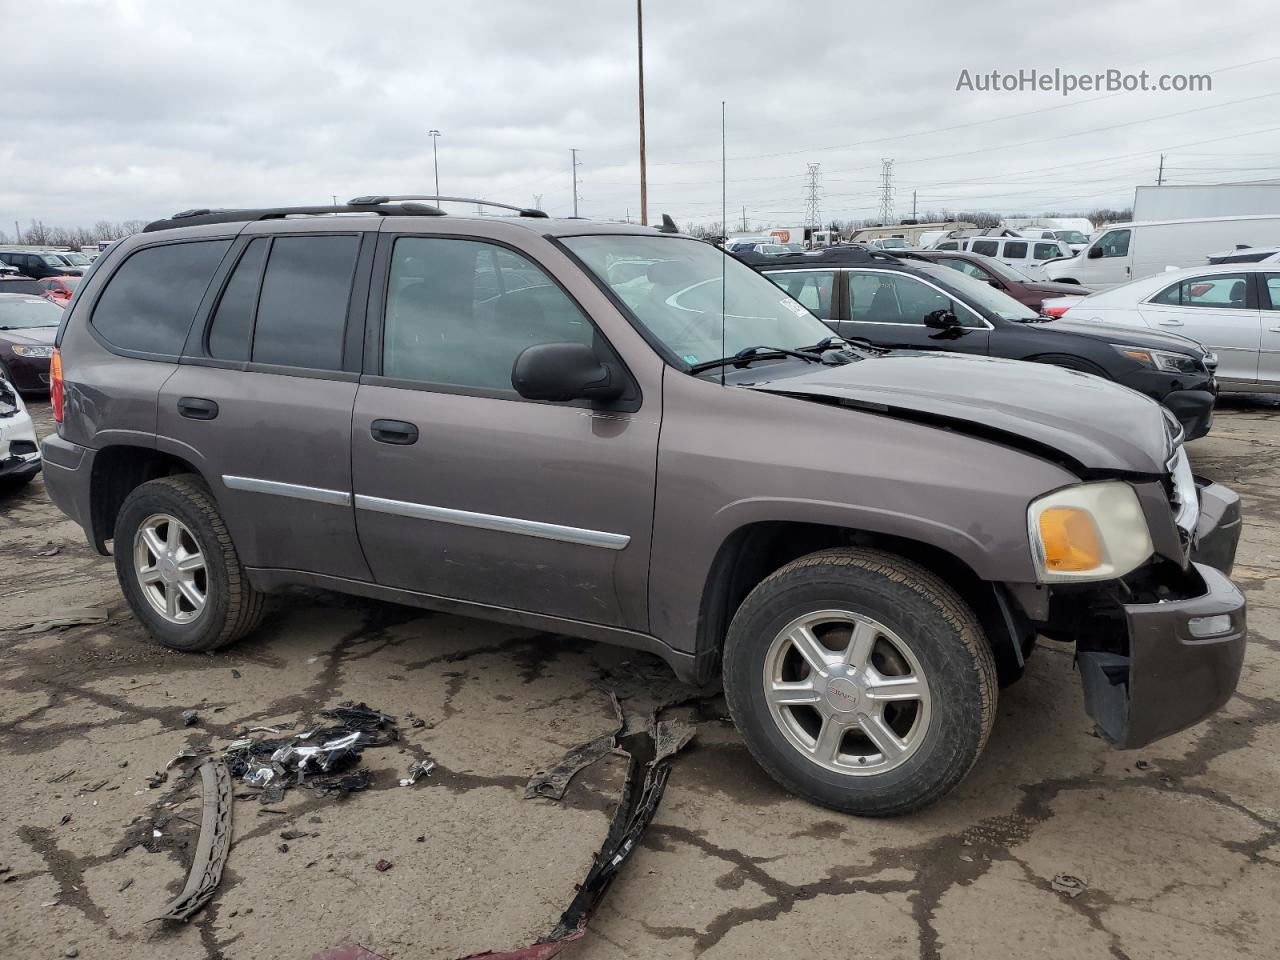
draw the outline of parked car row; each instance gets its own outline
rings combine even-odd
[[[1088,711],[1109,743],[1136,748],[1195,723],[1225,703],[1239,679],[1246,634],[1244,597],[1228,580],[1242,523],[1235,493],[1192,475],[1179,422],[1166,408],[1175,393],[1213,395],[1213,357],[1182,338],[1046,319],[957,265],[844,248],[812,256],[753,256],[768,278],[710,245],[665,229],[521,215],[454,218],[418,198],[369,197],[336,207],[187,212],[118,243],[81,283],[56,337],[50,383],[56,433],[43,442],[47,492],[101,554],[112,553],[122,590],[139,622],[171,648],[212,651],[257,627],[266,591],[301,583],[501,621],[649,650],[690,683],[722,681],[731,714],[754,758],[784,787],[841,811],[890,816],[931,804],[956,786],[978,760],[997,716],[998,687],[1017,680],[1039,634],[1074,643]]]

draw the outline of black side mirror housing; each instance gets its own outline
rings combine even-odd
[[[1088,259],[1095,259],[1103,257],[1103,251],[1101,247],[1096,246],[1089,248],[1087,255]]]
[[[565,342],[532,345],[521,352],[514,362],[511,377],[512,387],[525,399],[558,402],[586,399],[601,403],[611,402],[621,397],[626,385],[622,371],[614,362],[601,362],[590,345],[579,343]]]
[[[925,327],[944,330],[960,327],[960,323],[955,313],[948,309],[943,308],[931,312],[925,315],[923,319]]]

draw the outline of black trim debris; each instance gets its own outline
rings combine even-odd
[[[152,920],[187,921],[211,899],[219,884],[230,848],[232,836],[232,780],[227,767],[220,758],[212,757],[205,760],[198,768],[202,778],[203,810],[200,834],[186,885],[178,896],[164,907],[164,912]]]
[[[621,705],[615,693],[608,691],[617,719],[617,727],[610,733],[602,735],[569,750],[559,762],[546,771],[540,771],[531,778],[525,788],[524,797],[528,799],[539,797],[556,800],[561,800],[574,776],[582,770],[607,756],[615,747],[616,739],[625,731],[626,721]]]
[[[672,759],[694,736],[694,726],[681,721],[656,721],[656,712],[644,730],[619,738],[617,747],[629,755],[629,766],[620,801],[605,839],[578,891],[551,932],[534,944],[510,952],[473,954],[463,960],[551,960],[567,945],[585,936],[587,926],[621,868],[629,858],[655,815],[669,775]]]

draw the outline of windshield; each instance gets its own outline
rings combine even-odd
[[[61,254],[61,258],[74,266],[88,266],[92,261],[84,254],[72,252],[71,253]]]
[[[41,255],[40,259],[48,266],[57,267],[71,266],[71,263],[61,255],[57,254]]]
[[[908,249],[909,245],[903,238],[886,238],[878,242],[880,246],[885,249]]]
[[[1005,320],[1020,321],[1038,318],[1038,313],[986,283],[952,268],[934,264],[929,264],[921,267],[924,272],[954,289],[968,304],[979,306]]]
[[[1054,236],[1058,239],[1069,244],[1083,244],[1087,243],[1087,239],[1082,232],[1075,230],[1061,230],[1054,232]]]
[[[792,349],[815,344],[832,332],[802,305],[784,293],[769,280],[709,244],[690,239],[624,235],[563,237],[563,243],[628,307],[638,322],[674,354],[690,365],[734,354],[745,348],[762,344]],[[611,267],[620,261],[649,260],[646,272],[627,280],[616,280]]]
[[[9,329],[43,327],[57,327],[64,316],[62,308],[42,298],[17,298],[0,300],[0,329]]]

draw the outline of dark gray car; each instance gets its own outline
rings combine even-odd
[[[136,615],[160,641],[182,650],[213,650],[256,627],[267,591],[302,583],[654,651],[691,683],[721,677],[734,719],[758,762],[790,790],[844,811],[884,816],[923,807],[956,786],[976,761],[994,722],[998,685],[1016,680],[1038,633],[1076,644],[1088,709],[1107,739],[1136,747],[1200,721],[1232,695],[1245,651],[1245,601],[1228,578],[1241,526],[1237,498],[1229,489],[1192,478],[1177,424],[1151,399],[1089,375],[1040,365],[946,354],[881,355],[844,342],[767,280],[705,243],[644,228],[524,215],[459,219],[408,198],[374,198],[335,208],[193,213],[158,223],[104,253],[81,285],[62,328],[52,374],[58,433],[44,442],[48,491],[103,554],[112,545],[122,589]]]

